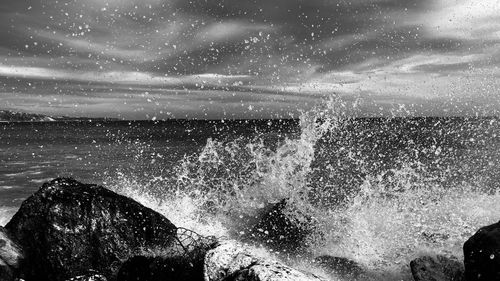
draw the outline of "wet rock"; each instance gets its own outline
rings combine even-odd
[[[66,280],[71,277],[83,275],[92,270],[102,273],[109,280],[115,280],[119,269],[124,261],[145,251],[158,249],[170,253],[179,252],[179,244],[176,235],[177,228],[165,217],[129,198],[117,194],[100,186],[80,183],[72,179],[56,179],[44,185],[23,203],[20,209],[5,227],[19,243],[23,249],[25,256],[20,268],[25,280],[52,281]]]
[[[320,266],[328,273],[342,278],[348,280],[357,280],[361,278],[365,275],[362,266],[355,262],[346,258],[340,257],[336,257],[326,255],[320,256],[314,259],[315,263]]]
[[[15,280],[15,274],[12,270],[11,267],[2,260],[0,258],[0,280],[5,281],[11,281]]]
[[[167,258],[159,257],[154,257],[136,256],[124,263],[120,271],[119,271],[117,280],[122,281],[157,281],[172,280],[195,281],[203,281],[203,262],[192,264],[189,260],[176,258],[176,257]]]
[[[280,281],[324,281],[327,280],[315,275],[294,269],[279,262],[258,257],[249,249],[237,243],[228,241],[223,243],[214,249],[208,252],[205,258],[204,269],[204,281],[240,280],[267,281],[267,280]]]
[[[23,257],[21,249],[18,244],[14,242],[8,234],[6,229],[0,227],[0,280],[5,281],[14,280],[18,273],[19,264]]]
[[[107,281],[106,277],[100,274],[94,273],[90,273],[88,274],[79,276],[68,279],[65,281]]]
[[[466,241],[463,247],[464,253],[465,275],[467,281],[486,280],[500,280],[500,222],[479,229],[471,238]]]
[[[130,259],[123,264],[118,274],[118,281],[161,281],[172,280],[195,281],[203,281],[203,273],[204,259],[207,251],[215,247],[217,241],[212,237],[203,237],[189,230],[181,229],[178,232],[179,239],[186,250],[183,255],[166,257],[164,256],[137,256]]]
[[[300,211],[288,206],[288,200],[284,199],[278,203],[270,206],[264,210],[259,220],[250,231],[251,234],[269,247],[278,251],[292,253],[300,251],[307,246],[306,238],[314,232],[314,219]]]
[[[410,262],[410,265],[413,277],[415,281],[464,281],[464,267],[463,263],[459,261],[456,257],[447,257],[440,255],[435,257],[427,256],[420,257]]]

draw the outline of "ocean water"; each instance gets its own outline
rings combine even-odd
[[[287,198],[289,202],[288,216],[299,221],[306,215],[314,217],[314,230],[308,238],[303,253],[291,255],[270,249],[258,242],[254,245],[258,251],[282,259],[295,266],[324,274],[328,274],[308,262],[313,256],[328,255],[345,257],[360,263],[369,273],[369,280],[410,280],[409,260],[423,254],[442,254],[462,257],[462,244],[480,227],[500,220],[500,121],[496,118],[435,117],[423,118],[353,118],[343,114],[345,107],[334,100],[301,115],[300,120],[180,121],[0,123],[0,225],[6,224],[22,202],[46,181],[59,176],[70,176],[83,182],[102,184],[120,193],[131,197],[163,214],[178,226],[189,228],[201,234],[243,240],[247,235],[248,218],[260,212],[267,206]]]

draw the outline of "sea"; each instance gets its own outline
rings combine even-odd
[[[350,258],[369,272],[367,280],[412,280],[408,262],[419,256],[438,254],[463,258],[462,245],[479,227],[500,221],[500,120],[496,117],[354,117],[335,105],[325,105],[303,113],[299,119],[269,120],[213,120],[20,122],[0,123],[0,225],[6,224],[25,199],[38,190],[43,183],[58,177],[72,177],[82,182],[99,184],[130,197],[163,214],[178,226],[191,229],[200,234],[244,241],[248,236],[248,218],[284,199],[288,201],[286,214],[299,222],[305,216],[313,219],[314,229],[298,254],[283,253],[266,245],[263,241],[252,241],[256,251],[297,267],[330,277],[334,280],[348,280],[316,266],[310,261],[317,256],[326,255]]]

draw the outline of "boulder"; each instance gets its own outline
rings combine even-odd
[[[314,231],[314,221],[312,217],[300,211],[293,208],[285,198],[278,203],[265,208],[257,223],[251,228],[250,233],[253,238],[256,238],[267,246],[273,249],[281,252],[294,253],[300,251],[307,246],[307,239]]]
[[[467,281],[484,280],[500,280],[500,222],[479,229],[471,238],[466,241],[463,247],[464,254],[465,274]]]
[[[204,281],[240,280],[265,281],[271,280],[274,281],[326,281],[323,278],[310,273],[303,272],[292,268],[277,261],[272,260],[256,256],[250,249],[235,242],[226,241],[214,249],[210,250],[206,255],[204,265]]]
[[[459,261],[456,257],[447,257],[440,255],[435,257],[427,256],[420,257],[410,262],[411,271],[415,281],[464,281],[464,267],[463,263]]]
[[[14,280],[18,273],[19,265],[23,257],[22,251],[19,245],[12,240],[6,229],[0,227],[0,280],[5,281]]]
[[[130,259],[123,264],[118,274],[118,281],[163,281],[172,280],[195,281],[204,281],[203,268],[206,251],[214,247],[217,243],[214,237],[203,237],[189,230],[184,229],[180,229],[177,234],[182,244],[186,249],[185,253],[181,256],[174,256],[166,257],[162,255],[136,256]]]
[[[129,198],[117,194],[100,186],[80,183],[72,179],[60,178],[45,184],[33,195],[23,202],[20,209],[5,227],[19,243],[23,249],[25,257],[20,266],[23,278],[28,281],[61,281],[76,276],[85,275],[91,270],[102,273],[108,280],[116,280],[116,276],[122,264],[129,258],[147,251],[161,251],[167,254],[178,253],[183,250],[176,235],[177,228],[165,217]]]
[[[124,263],[118,274],[117,280],[122,281],[161,281],[172,280],[195,281],[203,281],[203,262],[194,264],[185,259],[179,259],[175,257],[156,257],[136,256]]]
[[[4,262],[4,261],[0,259],[0,280],[5,281],[11,281],[15,280],[15,274],[9,265]]]
[[[364,276],[364,270],[361,265],[353,261],[346,258],[324,255],[318,257],[314,259],[314,263],[318,265],[329,274],[334,275],[346,280],[358,280]]]

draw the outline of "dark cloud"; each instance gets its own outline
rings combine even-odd
[[[405,16],[425,7],[427,2],[422,0],[416,1],[333,1],[317,0],[307,1],[291,0],[269,1],[260,0],[250,1],[126,1],[11,1],[3,1],[2,7],[4,11],[3,22],[8,27],[2,35],[5,46],[25,57],[36,56],[64,57],[96,60],[100,62],[99,67],[116,68],[116,62],[124,66],[144,71],[155,71],[175,74],[202,73],[214,69],[228,73],[259,73],[243,62],[253,60],[265,68],[267,61],[285,63],[305,62],[310,64],[323,61],[328,69],[338,64],[347,64],[352,60],[356,62],[372,55],[363,49],[396,49],[390,44],[415,44],[404,37],[418,36],[418,31],[403,36],[391,36],[392,32],[397,34],[400,23]],[[333,39],[345,35],[358,35],[358,40],[340,52],[317,49],[320,42]],[[378,39],[386,36],[387,44],[382,41],[375,42],[370,38],[363,40],[366,34],[375,32]],[[266,74],[277,71],[271,68],[259,71]],[[86,67],[77,62],[75,68]]]

